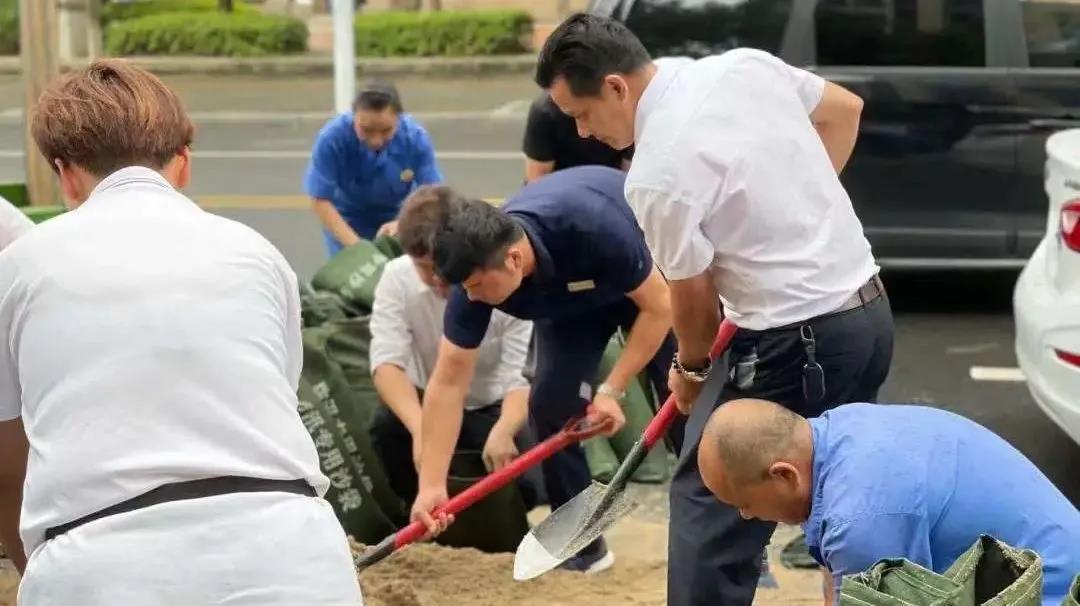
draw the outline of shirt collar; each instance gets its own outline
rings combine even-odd
[[[803,525],[806,541],[812,555],[821,562],[820,544],[824,520],[824,512],[822,504],[823,476],[827,453],[825,452],[828,432],[828,414],[815,418],[809,419],[812,433],[812,448],[811,509],[808,519]]]
[[[510,215],[523,228],[533,250],[536,263],[536,269],[533,275],[538,282],[544,282],[550,280],[554,275],[554,264],[550,252],[543,242],[534,226],[525,218],[520,216]]]
[[[678,65],[673,61],[661,59],[652,62],[656,70],[639,100],[635,115],[635,141],[639,140],[648,117],[660,106],[661,101],[678,73]]]
[[[114,172],[98,183],[89,196],[87,201],[109,190],[131,184],[147,184],[161,187],[168,190],[175,190],[172,186],[161,174],[154,170],[143,166],[130,166]]]

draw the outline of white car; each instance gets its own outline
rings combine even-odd
[[[1016,351],[1019,364],[1033,397],[1046,414],[1080,445],[1080,128],[1057,132],[1049,138],[1046,145],[1045,189],[1049,199],[1049,215],[1046,234],[1021,273],[1014,292],[1014,311],[1016,326]]]

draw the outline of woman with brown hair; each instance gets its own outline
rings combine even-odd
[[[58,79],[41,97],[31,116],[33,139],[57,173],[71,211],[32,229],[0,255],[0,323],[7,336],[0,343],[0,538],[23,575],[20,604],[163,604],[356,605],[360,594],[345,536],[328,503],[321,498],[329,486],[311,439],[298,412],[296,392],[302,359],[297,278],[281,254],[253,229],[203,211],[178,191],[190,182],[193,127],[177,96],[154,76],[123,61],[103,60]]]

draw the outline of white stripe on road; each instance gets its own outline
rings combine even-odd
[[[306,150],[196,150],[192,152],[195,158],[218,159],[247,160],[280,160],[309,159],[311,151]],[[451,150],[436,152],[436,158],[443,160],[487,161],[496,160],[520,160],[524,157],[521,152],[492,150],[482,151]],[[22,150],[0,149],[0,158],[22,158],[24,154]]]
[[[970,369],[970,378],[976,381],[1011,382],[1025,382],[1025,377],[1020,369],[1016,367],[995,367],[973,366]]]

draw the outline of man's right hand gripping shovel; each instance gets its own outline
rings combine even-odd
[[[448,498],[445,482],[437,489],[421,489],[411,511],[412,523],[367,550],[356,558],[355,564],[360,571],[380,561],[399,549],[419,540],[426,540],[438,535],[454,522],[454,516],[512,481],[554,454],[572,444],[610,431],[610,421],[591,410],[570,420],[563,429],[514,459],[502,469],[490,474],[452,498]]]

